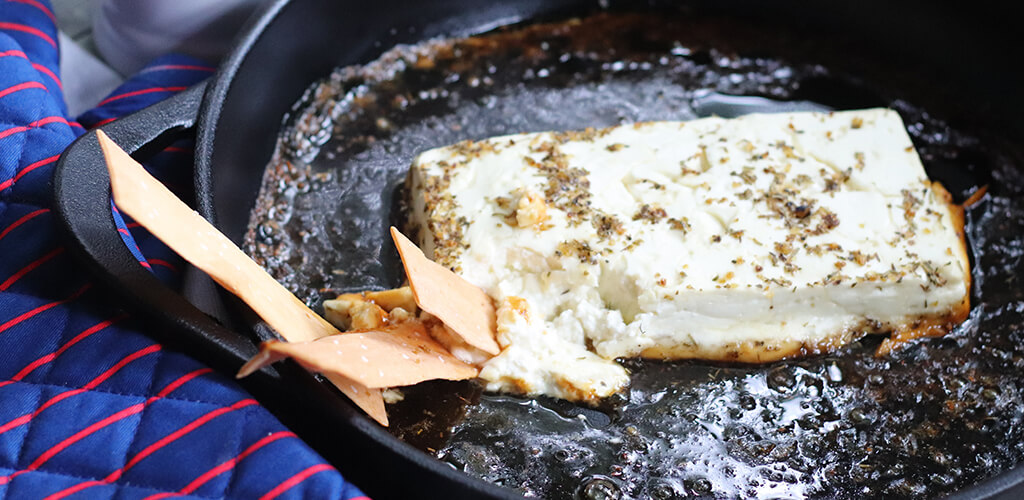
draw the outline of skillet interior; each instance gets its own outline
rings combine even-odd
[[[1020,408],[1024,353],[1017,338],[1021,317],[1019,274],[1024,208],[1014,197],[1023,189],[1016,172],[1020,154],[1001,138],[973,126],[929,84],[932,75],[867,63],[848,45],[815,46],[755,27],[715,18],[660,19],[605,16],[576,28],[538,29],[528,36],[492,34],[493,44],[436,44],[425,48],[430,58],[410,57],[408,49],[367,70],[342,70],[308,94],[289,124],[265,181],[247,240],[249,252],[312,305],[339,292],[395,286],[401,279],[397,258],[384,236],[387,223],[395,221],[397,188],[413,155],[427,148],[501,133],[611,125],[624,121],[691,118],[699,114],[743,111],[751,101],[735,101],[696,90],[810,101],[836,108],[892,106],[902,113],[930,173],[962,198],[980,184],[991,184],[990,199],[969,212],[969,226],[976,266],[975,309],[967,324],[948,338],[920,343],[890,359],[876,360],[870,354],[878,339],[868,339],[832,356],[756,368],[684,363],[632,363],[635,384],[629,397],[599,412],[560,403],[481,394],[472,385],[435,383],[409,391],[407,401],[394,408],[397,434],[474,475],[545,497],[616,490],[628,496],[737,495],[772,492],[788,496],[922,496],[962,487],[1017,464],[1024,453]]]

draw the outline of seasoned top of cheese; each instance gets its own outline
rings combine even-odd
[[[944,190],[930,182],[897,113],[887,109],[844,112],[750,115],[734,119],[708,118],[687,122],[651,122],[578,132],[522,134],[461,143],[419,155],[411,171],[413,223],[420,227],[420,241],[426,253],[486,290],[497,301],[520,296],[530,305],[538,329],[606,360],[637,355],[668,358],[694,357],[758,362],[841,345],[857,333],[889,331],[923,319],[939,320],[965,314],[969,281],[967,256]],[[509,370],[549,370],[542,365],[509,367],[500,356],[491,362],[505,371],[490,374],[497,388],[508,388]],[[608,377],[621,387],[623,371],[608,360]],[[536,392],[553,393],[549,387],[533,387]]]

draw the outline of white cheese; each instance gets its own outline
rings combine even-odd
[[[734,119],[707,118],[688,122],[652,122],[579,132],[518,134],[424,151],[410,170],[411,222],[426,253],[488,292],[500,304],[522,297],[527,315],[499,314],[498,329],[503,352],[485,365],[480,375],[492,389],[587,400],[608,396],[629,383],[624,370],[613,360],[620,357],[695,358],[756,363],[832,349],[861,334],[929,327],[945,331],[966,315],[970,274],[957,214],[941,186],[930,182],[898,115],[889,109],[844,112],[750,115]]]

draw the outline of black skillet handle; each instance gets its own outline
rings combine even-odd
[[[156,321],[146,325],[145,332],[164,345],[184,352],[226,375],[233,376],[244,362],[257,352],[257,346],[247,336],[227,328],[202,312],[177,292],[166,286],[136,260],[119,236],[110,208],[111,198],[109,177],[95,131],[77,139],[60,157],[55,176],[55,210],[67,236],[68,246],[107,288],[130,309]],[[320,382],[296,363],[285,362],[263,369],[240,381],[241,385],[286,425],[316,447],[318,451],[335,464],[344,464],[353,475],[365,478],[375,477],[383,463],[378,459],[368,461],[357,458],[366,450],[393,457],[408,470],[416,471],[432,484],[459,485],[460,481],[436,478],[427,472],[434,464],[433,458],[391,438],[384,429],[364,415],[331,387]],[[167,100],[101,127],[112,140],[135,157],[140,158],[147,152],[160,150],[177,136],[194,126],[206,84],[202,83]],[[480,485],[460,486],[452,498],[491,498],[479,494]]]
[[[135,310],[141,311],[158,320],[164,328],[149,328],[150,334],[161,343],[185,352],[223,373],[231,375],[258,350],[253,342],[241,334],[226,328],[196,307],[176,291],[166,286],[136,260],[119,235],[111,211],[110,180],[95,131],[90,131],[71,144],[59,158],[54,181],[55,210],[69,240],[69,245],[99,280]],[[194,126],[206,85],[202,82],[166,100],[100,127],[119,146],[137,159],[160,150]]]

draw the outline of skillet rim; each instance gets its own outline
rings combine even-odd
[[[221,63],[206,89],[199,109],[196,130],[195,188],[197,211],[219,228],[214,202],[213,171],[212,162],[220,117],[230,94],[236,87],[240,71],[257,44],[273,24],[289,7],[306,0],[272,0],[253,16],[237,37],[229,54]],[[423,452],[400,440],[359,412],[355,417],[344,422],[393,453],[406,457],[422,468],[445,479],[459,483],[481,494],[503,498],[522,498],[513,491],[451,468],[427,453]],[[1004,499],[1017,498],[1024,490],[1024,461],[1010,469],[961,490],[949,493],[946,498],[961,499],[973,498],[984,499]],[[523,21],[526,17],[497,19],[492,27]],[[744,2],[727,2],[726,7],[735,6]],[[570,2],[564,4],[584,5],[591,2]],[[240,311],[232,310],[232,315],[238,315]],[[605,2],[595,2],[601,8]]]
[[[235,86],[236,76],[250,55],[253,48],[265,34],[267,29],[290,7],[297,3],[290,0],[272,0],[254,14],[233,43],[232,49],[219,66],[206,88],[198,113],[195,128],[195,146],[194,181],[196,193],[196,210],[220,230],[213,199],[213,170],[212,161],[220,116],[229,94]],[[352,410],[342,423],[349,425],[357,432],[365,436],[391,454],[403,457],[419,468],[444,480],[460,484],[469,493],[495,499],[514,499],[523,497],[514,491],[477,478],[449,466],[432,456],[393,436],[385,429],[365,415],[346,399],[342,398],[344,406]],[[249,315],[236,309],[247,307],[238,301],[223,300],[226,292],[218,287],[222,301],[228,305],[228,314],[236,317]],[[267,330],[256,327],[250,322],[244,320],[239,323],[258,335]],[[303,439],[316,450],[316,444]],[[360,488],[373,491],[361,484]],[[347,480],[349,475],[342,473]]]

